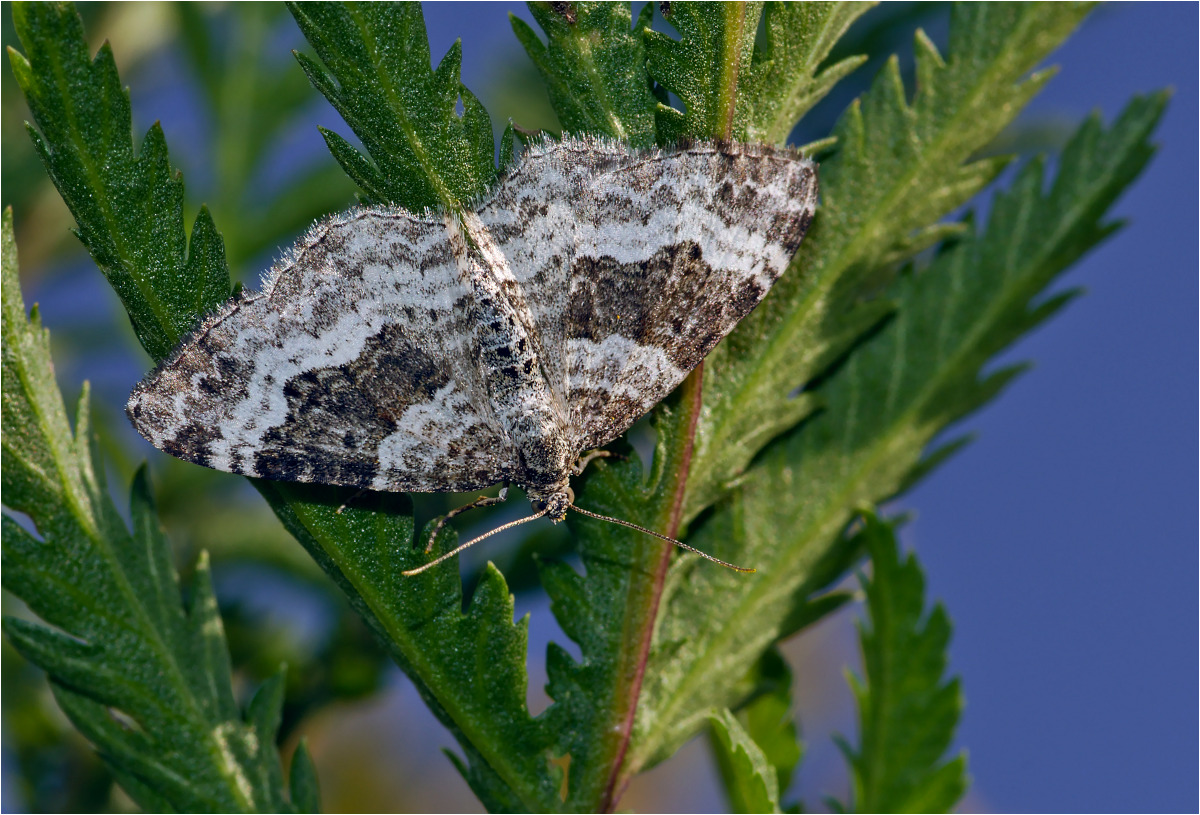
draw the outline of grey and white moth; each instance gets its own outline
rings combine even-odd
[[[524,487],[538,515],[561,521],[572,502],[569,479],[582,452],[608,444],[679,384],[720,339],[757,305],[786,268],[813,217],[817,193],[816,166],[793,151],[763,146],[700,143],[667,150],[635,151],[615,142],[571,137],[532,147],[491,193],[463,212],[412,213],[398,208],[357,208],[318,224],[265,276],[261,293],[241,292],[213,314],[131,393],[126,412],[138,431],[160,450],[203,466],[256,477],[394,491],[473,491],[502,482]]]

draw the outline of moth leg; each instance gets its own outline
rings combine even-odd
[[[572,470],[572,474],[576,476],[581,475],[584,471],[587,465],[593,460],[600,458],[612,458],[625,461],[627,457],[611,451],[603,449],[595,449],[580,456],[576,462]]]
[[[431,551],[438,534],[448,521],[452,518],[471,509],[496,505],[506,501],[509,484],[505,484],[496,497],[482,496],[467,504],[453,509],[438,519],[427,540],[424,551],[427,555]]]
[[[356,500],[366,493],[370,491],[369,488],[360,488],[336,509],[336,514],[342,514],[344,509],[352,502]]]

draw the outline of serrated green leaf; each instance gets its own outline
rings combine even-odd
[[[865,56],[847,57],[817,73],[820,65],[849,25],[870,7],[869,3],[842,2],[824,3],[672,3],[664,16],[682,35],[677,41],[662,33],[645,28],[648,69],[661,88],[675,92],[685,104],[685,111],[675,110],[662,98],[658,108],[659,143],[668,144],[683,136],[782,144],[803,114],[828,93],[835,84],[865,61]],[[755,47],[755,35],[761,15],[765,21],[765,35],[760,46]]]
[[[800,118],[840,80],[865,62],[866,55],[845,58],[818,72],[819,67],[851,24],[871,7],[871,3],[853,2],[767,2],[764,9],[765,35],[762,47],[755,50],[748,75],[742,80],[737,104],[744,129],[738,136],[749,141],[783,144]]]
[[[77,221],[79,237],[122,300],[141,343],[156,360],[164,359],[201,316],[229,297],[230,283],[222,252],[212,247],[219,237],[203,232],[212,222],[200,223],[204,246],[189,248],[184,230],[182,178],[169,165],[165,141],[159,124],[152,125],[137,152],[132,141],[129,99],[120,82],[109,45],[102,46],[94,61],[89,59],[79,17],[68,4],[32,3],[13,6],[13,18],[25,55],[9,49],[10,61],[38,129],[28,128],[46,170]]]
[[[579,645],[582,660],[576,662],[562,648],[552,645],[547,655],[548,691],[555,702],[543,716],[549,732],[556,738],[557,751],[571,756],[565,808],[570,811],[608,810],[615,804],[632,773],[625,762],[663,581],[672,555],[671,546],[627,528],[571,515],[569,521],[585,570],[582,575],[564,563],[540,563],[542,582],[552,602],[552,610],[567,636]],[[697,415],[699,379],[691,378],[653,414],[658,441],[649,478],[644,477],[637,457],[616,464],[598,463],[588,473],[578,503],[590,511],[631,521],[672,536],[677,532],[690,438],[686,431]]]
[[[486,110],[460,81],[461,43],[456,41],[435,70],[431,71],[429,46],[422,13],[417,3],[317,3],[289,3],[293,17],[324,65],[301,54],[295,55],[311,82],[330,101],[361,140],[373,162],[363,157],[354,158],[343,139],[330,149],[346,171],[371,199],[398,204],[413,211],[441,207],[455,210],[486,192],[496,175],[492,129]],[[464,111],[460,118],[455,109],[460,100]]]
[[[686,739],[712,707],[736,702],[735,666],[747,664],[775,638],[785,633],[798,605],[831,577],[827,562],[846,562],[839,552],[856,550],[840,534],[859,506],[875,504],[911,484],[914,471],[928,472],[922,453],[941,430],[994,397],[1019,369],[980,374],[991,358],[1066,302],[1062,297],[1039,303],[1039,296],[1072,262],[1112,231],[1101,219],[1118,195],[1140,171],[1153,152],[1147,140],[1161,114],[1165,96],[1136,99],[1107,131],[1094,118],[1082,126],[1063,154],[1055,184],[1044,194],[1041,162],[1032,162],[1019,176],[1011,191],[997,195],[987,229],[962,239],[939,256],[928,269],[899,277],[887,296],[899,306],[896,317],[854,354],[818,391],[826,406],[819,415],[766,450],[735,493],[689,540],[701,549],[723,543],[760,571],[746,578],[681,563],[669,582],[657,640],[671,661],[653,661],[638,733],[643,735],[633,760],[653,763]],[[702,607],[722,609],[720,626],[703,625]]]
[[[1046,71],[1027,75],[1072,30],[1087,9],[1086,5],[985,4],[956,5],[952,14],[949,52],[945,60],[922,33],[916,37],[917,81],[912,103],[908,104],[895,58],[882,71],[867,94],[844,113],[834,131],[839,147],[819,168],[822,205],[791,267],[764,301],[709,357],[704,420],[699,430],[695,466],[706,478],[691,481],[686,516],[689,520],[722,494],[770,439],[801,421],[816,407],[807,395],[790,395],[843,354],[889,311],[887,300],[861,301],[887,280],[892,265],[946,234],[932,224],[976,193],[1002,169],[1004,160],[968,158],[995,137],[1051,75]]]
[[[286,686],[286,666],[284,666],[259,687],[249,703],[247,711],[247,718],[257,726],[267,732],[273,732],[278,729],[281,718],[282,708]]]
[[[733,813],[780,813],[778,782],[775,769],[735,716],[726,708],[709,716],[715,753]]]
[[[4,631],[20,652],[49,673],[56,700],[77,728],[94,744],[130,794],[147,809],[254,811],[287,811],[274,737],[277,721],[242,716],[233,699],[224,634],[212,595],[205,557],[198,564],[191,610],[184,610],[168,544],[158,525],[143,468],[134,480],[131,503],[132,533],[122,523],[92,456],[86,386],[71,430],[53,374],[48,335],[35,314],[27,321],[19,286],[11,211],[4,212],[2,229],[3,397],[1,474],[5,506],[29,516],[40,540],[7,515],[3,517],[3,584],[54,629],[25,620],[5,618]]]
[[[751,700],[739,709],[736,718],[745,735],[761,754],[765,763],[772,768],[775,784],[763,784],[770,794],[770,807],[781,808],[795,769],[804,753],[793,716],[791,690],[792,678],[789,666],[777,649],[771,648],[764,654],[756,668],[747,677],[753,690]],[[714,752],[732,810],[746,812],[758,811],[734,788],[748,785],[743,767],[740,781],[729,745],[713,744]]]
[[[792,674],[789,666],[777,649],[769,649],[764,655],[756,672],[758,693],[750,702],[738,711],[738,717],[750,737],[763,753],[766,759],[774,769],[778,784],[778,800],[781,804],[788,790],[792,776],[803,755],[803,746],[800,741],[792,707]]]
[[[696,138],[715,138],[731,141],[746,129],[746,115],[738,103],[739,80],[749,74],[756,32],[762,10],[762,2],[713,2],[709,3],[674,3],[664,7],[664,17],[681,35],[678,41],[661,32],[648,29],[644,32],[648,72],[662,87],[678,96],[686,107],[682,112],[663,103],[658,106],[657,127],[659,144],[670,144],[685,136]]]
[[[645,66],[646,58],[641,32],[648,24],[654,6],[647,4],[637,22],[632,24],[630,3],[602,2],[553,3],[537,2],[529,4],[530,12],[547,37],[545,44],[525,22],[510,14],[512,29],[544,80],[553,106],[565,133],[605,135],[640,148],[655,145],[655,112],[657,104]]]
[[[867,513],[861,533],[872,563],[872,578],[860,578],[866,595],[868,619],[858,625],[866,677],[850,679],[858,708],[860,744],[857,750],[843,746],[853,773],[853,810],[861,812],[950,812],[967,789],[965,754],[943,762],[963,708],[959,679],[945,680],[951,625],[940,603],[925,613],[924,577],[913,555],[901,559],[892,526]]]
[[[370,160],[339,135],[322,127],[318,127],[320,132],[330,152],[341,167],[344,173],[355,182],[369,200],[386,201],[390,194],[385,185],[385,181]]]
[[[550,741],[540,724],[529,716],[526,705],[527,617],[514,624],[513,599],[500,573],[491,567],[484,573],[465,613],[461,579],[454,569],[434,569],[411,579],[400,574],[428,560],[415,546],[411,501],[406,495],[375,493],[354,497],[354,491],[258,480],[256,486],[291,533],[336,582],[413,681],[428,706],[457,739],[467,755],[467,778],[488,807],[538,811],[559,809],[557,772],[549,762]],[[445,533],[438,540],[454,539]]]
[[[499,152],[499,165],[501,169],[506,169],[512,165],[515,159],[516,139],[516,131],[511,120],[503,132]]]

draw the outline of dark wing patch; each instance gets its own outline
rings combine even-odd
[[[787,266],[811,220],[817,197],[816,166],[792,152],[768,147],[699,145],[675,151],[632,152],[612,143],[573,139],[534,149],[480,210],[480,217],[496,237],[526,295],[548,354],[562,363],[546,373],[565,392],[576,445],[581,449],[599,446],[622,434],[637,418],[668,394],[735,325],[756,306]]]

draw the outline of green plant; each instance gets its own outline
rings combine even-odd
[[[632,776],[671,756],[690,737],[709,729],[732,805],[741,811],[780,810],[801,751],[789,713],[789,670],[775,646],[851,599],[833,586],[865,556],[871,558],[864,677],[855,682],[861,725],[857,748],[847,747],[855,794],[841,806],[865,810],[949,810],[966,789],[965,761],[945,758],[960,708],[958,683],[944,679],[949,623],[940,608],[928,614],[916,562],[898,558],[890,524],[874,519],[871,507],[905,490],[964,443],[935,443],[940,432],[996,395],[1021,368],[981,373],[995,354],[1064,305],[1073,293],[1040,297],[1061,272],[1113,230],[1104,213],[1145,164],[1164,96],[1135,99],[1109,128],[1089,119],[1062,150],[1048,190],[1041,160],[1028,162],[993,203],[987,225],[943,220],[995,180],[1009,158],[972,158],[998,137],[1052,73],[1031,73],[1087,13],[1086,5],[956,5],[946,54],[917,33],[916,90],[909,99],[894,57],[813,150],[821,161],[822,207],[790,270],[767,299],[652,416],[653,462],[599,463],[582,483],[580,505],[676,535],[723,558],[759,568],[751,577],[728,573],[621,528],[573,518],[569,528],[584,571],[548,556],[537,560],[538,577],[580,659],[552,643],[548,657],[550,708],[535,718],[526,710],[526,621],[514,622],[511,588],[496,566],[484,569],[464,611],[464,583],[453,568],[406,580],[399,572],[418,563],[412,499],[376,494],[345,504],[349,491],[275,482],[254,484],[282,522],[340,588],[462,748],[454,760],[477,795],[492,810],[612,810]],[[11,643],[49,673],[58,704],[101,752],[127,792],[147,809],[271,809],[316,807],[315,774],[301,751],[286,792],[273,742],[282,683],[267,683],[243,715],[232,701],[225,647],[203,564],[185,612],[143,475],[134,480],[131,533],[110,504],[89,448],[86,397],[71,434],[50,369],[45,334],[25,319],[9,225],[4,248],[4,501],[37,531],[4,517],[4,585],[58,631],[10,616],[4,626]],[[596,133],[646,147],[688,137],[783,142],[798,119],[864,58],[826,59],[865,7],[855,4],[672,4],[663,12],[680,39],[650,29],[652,5],[635,20],[621,3],[531,4],[541,34],[514,18],[513,29],[544,81],[563,131]],[[24,52],[9,56],[36,123],[28,129],[43,163],[77,220],[79,237],[121,298],[143,347],[157,361],[231,290],[224,243],[207,208],[185,233],[182,185],[157,124],[134,150],[129,105],[107,47],[90,60],[78,18],[68,6],[31,4],[12,11]],[[320,3],[290,7],[315,56],[296,55],[311,83],[337,108],[366,151],[323,129],[328,148],[365,200],[456,209],[486,191],[496,176],[491,119],[460,81],[457,43],[433,71],[421,11],[414,5]],[[518,135],[511,126],[501,140],[502,163],[512,160]]]

